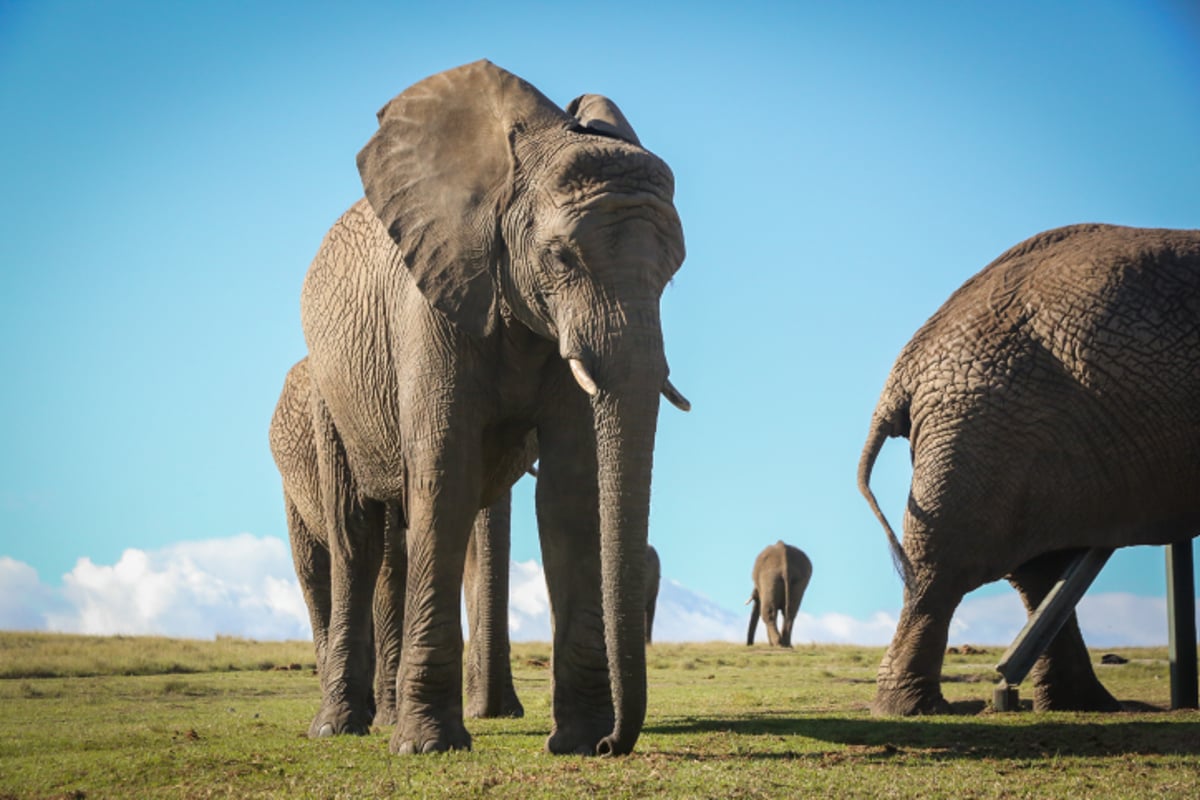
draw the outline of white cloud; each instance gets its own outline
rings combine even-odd
[[[156,550],[127,549],[113,565],[102,565],[82,557],[58,587],[43,585],[33,567],[0,555],[0,628],[105,634],[154,634],[207,639],[221,633],[257,639],[307,639],[311,636],[307,611],[296,580],[288,546],[282,539],[243,534],[228,538],[179,543]],[[1085,641],[1093,647],[1160,645],[1167,641],[1165,598],[1110,593],[1085,596],[1077,610]],[[654,633],[655,642],[744,641],[750,611],[732,612],[667,578],[661,584]],[[951,624],[950,644],[1008,645],[1025,623],[1025,613],[1015,591],[989,597],[969,597],[958,609]],[[895,611],[879,611],[862,620],[836,611],[813,616],[801,608],[793,634],[794,643],[848,643],[885,646],[892,637],[898,616]],[[533,560],[511,564],[509,622],[513,641],[550,641],[549,604],[542,567]]]
[[[801,610],[798,614],[793,630],[793,644],[803,642],[836,643],[868,645],[886,645],[890,640],[896,627],[897,617],[896,613],[876,612],[864,621],[845,614],[834,612],[825,613],[819,617],[814,617]]]
[[[510,572],[509,613],[510,639],[514,641],[551,641],[549,602],[543,570],[537,562],[531,560],[524,562],[511,562]]]
[[[1077,616],[1084,640],[1091,647],[1138,646],[1164,646],[1168,639],[1166,599],[1162,597],[1143,597],[1125,593],[1105,593],[1084,596],[1077,607]],[[1019,634],[1027,619],[1023,605],[1016,591],[985,598],[970,598],[960,605],[951,623],[950,643],[1008,645]]]
[[[0,628],[11,630],[46,630],[46,615],[63,607],[62,599],[51,589],[41,584],[37,572],[30,566],[6,556],[0,556],[0,603]]]
[[[280,539],[242,534],[230,538],[180,543],[153,551],[126,549],[115,565],[98,565],[83,557],[64,578],[60,594],[64,604],[44,613],[45,630],[97,634],[157,634],[206,639],[221,633],[259,639],[301,639],[311,637],[307,612],[294,575],[289,547]]]

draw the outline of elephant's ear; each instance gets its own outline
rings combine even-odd
[[[358,166],[368,201],[401,251],[405,262],[427,299],[461,329],[480,336],[490,331],[496,315],[496,264],[503,252],[498,221],[512,194],[514,162],[510,137],[532,135],[551,127],[566,128],[575,122],[528,83],[485,60],[434,75],[406,89],[378,113],[380,128],[358,155]]]
[[[594,94],[584,94],[577,97],[569,103],[566,110],[578,120],[579,125],[587,131],[620,139],[641,147],[640,141],[627,119],[616,104],[606,96]]]

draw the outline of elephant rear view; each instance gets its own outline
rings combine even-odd
[[[1087,224],[1049,230],[1011,248],[969,280],[922,326],[898,356],[875,410],[859,466],[858,485],[884,527],[905,586],[904,604],[892,643],[880,667],[874,712],[881,714],[935,713],[949,710],[939,686],[951,617],[964,594],[986,583],[1007,577],[1032,612],[1051,588],[1071,556],[1085,549],[1188,541],[1200,526],[1200,232]],[[1034,704],[1038,709],[1115,709],[1120,706],[1096,679],[1073,613],[1033,670]],[[913,473],[900,544],[868,486],[871,469],[884,440],[895,435],[910,439]]]
[[[771,645],[790,647],[793,624],[812,574],[811,561],[803,551],[780,540],[764,549],[756,558],[752,573],[754,588],[747,603],[752,605],[746,645],[753,645],[758,619],[762,618]],[[781,630],[778,624],[780,614],[783,618]]]

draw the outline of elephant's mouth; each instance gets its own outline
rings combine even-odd
[[[599,388],[581,359],[572,356],[568,361],[572,374],[581,389],[591,397],[596,397],[599,393]],[[669,377],[664,379],[660,392],[664,398],[681,411],[687,412],[691,410],[691,403],[671,382]]]

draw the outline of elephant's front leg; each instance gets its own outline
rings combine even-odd
[[[583,422],[575,426],[564,420],[539,427],[540,459],[536,496],[540,540],[553,621],[553,727],[545,748],[552,753],[594,754],[598,743],[613,730],[615,718],[606,651],[600,575],[600,539],[595,444],[586,407]]]
[[[414,471],[409,482],[408,573],[404,620],[404,642],[397,687],[398,707],[397,722],[390,744],[392,753],[409,754],[471,748],[471,739],[463,723],[462,684],[463,645],[460,608],[462,580],[467,543],[479,501],[479,482],[466,474],[478,472],[467,467],[451,469],[438,464],[438,468]]]

